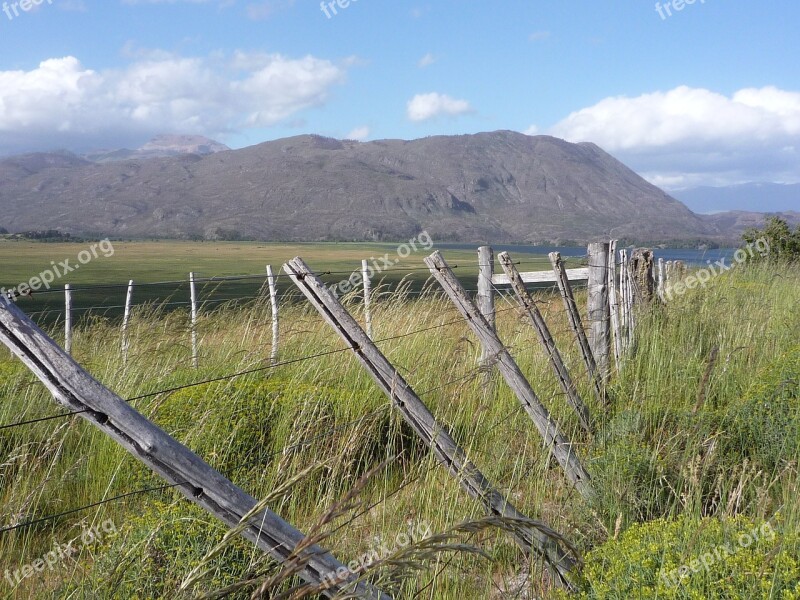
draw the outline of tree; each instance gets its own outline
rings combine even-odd
[[[786,220],[773,216],[768,218],[763,229],[751,228],[745,231],[742,237],[746,243],[754,243],[758,240],[765,239],[769,245],[769,252],[770,256],[788,260],[800,260],[800,224],[792,231]]]

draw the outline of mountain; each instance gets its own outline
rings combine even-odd
[[[800,184],[758,183],[747,183],[738,185],[722,187],[699,187],[676,191],[672,191],[672,195],[685,204],[696,213],[711,213],[720,211],[775,212],[794,210],[800,210]]]
[[[702,215],[703,220],[712,228],[727,233],[737,241],[741,239],[741,234],[746,230],[750,228],[762,228],[766,220],[770,216],[775,216],[783,219],[791,226],[795,226],[800,225],[800,212],[793,211],[769,213],[742,211],[728,211],[726,212],[716,213],[709,215]]]
[[[693,239],[720,236],[720,231],[592,143],[573,144],[548,136],[530,136],[507,131],[471,135],[430,137],[413,141],[385,140],[362,143],[307,134],[231,151],[95,163],[75,156],[29,155],[0,161],[0,225],[12,231],[56,228],[69,233],[135,237],[250,238],[264,240],[399,240],[426,229],[437,241],[555,243],[614,237],[642,240]]]
[[[227,146],[203,136],[193,135],[161,135],[154,138],[136,150],[123,149],[111,150],[99,150],[83,155],[88,161],[100,163],[134,159],[173,157],[190,154],[201,155],[206,155],[231,149]]]

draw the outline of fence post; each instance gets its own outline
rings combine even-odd
[[[72,296],[70,284],[65,284],[64,288],[65,296],[65,343],[64,348],[67,354],[71,354],[72,344]]]
[[[270,359],[272,363],[276,362],[278,357],[279,341],[279,317],[276,278],[273,273],[271,265],[267,265],[266,268],[271,309],[272,335],[272,342],[271,346]]]
[[[454,440],[445,426],[437,421],[427,407],[397,370],[386,358],[335,296],[298,256],[285,264],[283,269],[324,319],[344,340],[364,367],[409,425],[470,496],[480,501],[488,512],[495,516],[519,520],[527,520],[484,476],[468,458],[463,450]],[[520,527],[512,535],[525,552],[533,550],[544,557],[565,585],[571,586],[566,576],[576,565],[547,532],[553,531],[541,523],[535,527]]]
[[[549,330],[544,318],[534,300],[528,292],[508,252],[501,252],[498,256],[499,261],[509,280],[521,307],[527,314],[544,349],[554,373],[565,395],[567,401],[577,413],[581,424],[586,431],[591,433],[592,429],[589,411],[578,393]]]
[[[608,262],[609,244],[606,242],[590,243],[588,249],[589,274],[588,291],[589,344],[595,358],[598,370],[604,381],[610,373],[610,363],[609,359],[610,347],[610,318],[608,294]]]
[[[619,301],[617,285],[616,251],[618,240],[611,240],[609,244],[608,263],[608,279],[609,309],[610,313],[613,344],[614,359],[617,371],[621,369],[622,353],[622,348],[620,336]]]
[[[634,304],[649,304],[655,296],[655,283],[653,253],[652,249],[638,248],[633,253],[631,261],[631,268],[633,275],[634,299]]]
[[[658,257],[658,275],[657,284],[658,296],[663,304],[665,301],[665,262],[663,257]]]
[[[443,257],[437,250],[424,260],[434,277],[457,308],[488,353],[496,362],[497,368],[522,405],[535,424],[545,444],[565,472],[568,479],[579,493],[590,500],[595,496],[590,476],[578,459],[571,442],[564,437],[546,409],[533,390],[510,353],[471,300]]]
[[[194,453],[147,419],[120,397],[98,382],[63,351],[14,304],[0,298],[0,339],[44,384],[57,402],[108,435],[135,458],[159,475],[188,499],[214,516],[231,528],[241,527],[240,534],[280,562],[291,560],[301,564],[299,575],[310,583],[320,585],[326,583],[326,577],[345,567],[325,550],[315,544],[297,551],[307,543],[304,534],[224,477]],[[335,585],[323,594],[330,596],[348,590],[359,597],[392,600],[368,584],[355,584],[351,576],[347,582]]]
[[[122,348],[123,365],[127,364],[129,346],[128,339],[128,328],[131,312],[132,299],[133,291],[134,281],[130,279],[127,290],[122,327]]]
[[[480,312],[484,317],[492,330],[496,330],[496,317],[494,291],[492,280],[494,273],[494,255],[493,248],[489,246],[480,246],[478,250],[478,275],[476,303]],[[478,365],[485,370],[487,383],[491,374],[492,357],[488,355],[485,348],[481,345],[481,353]]]
[[[576,338],[594,393],[599,402],[606,403],[606,397],[592,351],[589,345],[579,312],[560,252],[551,252],[549,256],[557,281],[558,286],[565,306],[571,328]]]
[[[370,271],[371,269],[366,258],[362,262],[362,275],[364,299],[364,307],[366,330],[367,335],[371,340],[373,336],[371,314],[371,290]]]
[[[189,275],[191,310],[191,333],[192,355],[192,363],[194,368],[198,369],[198,355],[197,332],[196,326],[197,322],[197,302],[195,280],[195,276],[192,271]]]

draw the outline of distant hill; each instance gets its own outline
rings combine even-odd
[[[800,212],[789,211],[785,212],[767,213],[743,211],[729,211],[707,215],[702,215],[702,217],[711,227],[727,233],[730,236],[737,242],[741,239],[741,234],[749,228],[762,228],[768,216],[776,216],[785,220],[792,226],[800,225]]]
[[[136,150],[123,149],[94,151],[83,155],[88,161],[100,163],[134,159],[157,158],[180,156],[189,154],[204,155],[230,150],[227,146],[203,136],[193,135],[161,135],[154,138]]]
[[[747,183],[738,185],[722,187],[698,187],[672,192],[672,195],[685,204],[696,213],[712,213],[722,211],[767,212],[777,212],[795,210],[800,210],[800,184],[754,183]]]
[[[559,243],[614,237],[648,241],[724,237],[724,232],[645,180],[592,143],[572,144],[556,138],[501,131],[471,135],[430,137],[413,141],[385,140],[363,143],[306,135],[273,141],[239,150],[209,153],[197,152],[157,158],[138,157],[99,163],[71,155],[30,154],[0,161],[0,225],[12,231],[55,228],[75,234],[99,234],[130,237],[221,238],[244,237],[263,240],[399,240],[426,228],[437,241]],[[190,147],[204,150],[205,145],[183,138],[155,142],[139,150],[170,151]]]

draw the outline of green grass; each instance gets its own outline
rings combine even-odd
[[[504,299],[498,304],[499,333],[593,476],[599,497],[587,507],[543,450],[536,429],[497,374],[488,387],[475,368],[479,347],[452,305],[436,296],[381,296],[373,317],[376,340],[443,325],[379,345],[482,471],[526,515],[543,520],[587,554],[581,594],[588,598],[631,598],[630,581],[657,581],[662,566],[671,568],[708,551],[736,527],[733,518],[775,522],[777,546],[759,546],[676,589],[674,597],[798,598],[800,573],[782,557],[798,556],[797,466],[800,440],[799,272],[767,265],[741,268],[641,317],[634,351],[610,386],[613,406],[606,411],[594,403],[558,297],[539,295],[544,314],[599,427],[594,437],[586,436],[563,399],[532,329]],[[460,521],[481,518],[482,510],[427,453],[351,354],[343,352],[254,374],[136,401],[133,405],[253,495],[264,498],[312,464],[316,468],[270,504],[274,510],[305,532],[374,465],[393,459],[361,492],[370,510],[335,523],[323,544],[347,562],[422,522],[439,532]],[[226,529],[168,489],[137,496],[0,536],[0,573],[27,564],[81,533],[83,527],[112,519],[119,535],[82,549],[73,559],[29,578],[15,591],[0,579],[0,591],[12,598],[173,598],[180,583],[222,537]],[[131,326],[131,355],[127,367],[121,363],[118,323],[97,317],[77,330],[74,343],[75,356],[94,376],[125,398],[266,365],[270,348],[269,306],[257,301],[246,306],[223,305],[202,314],[200,370],[190,369],[186,310],[136,309]],[[112,496],[159,485],[159,479],[78,417],[0,430],[0,525],[60,512]],[[461,553],[423,554],[403,564],[413,572],[395,583],[396,598],[506,598],[520,581],[539,597],[556,596],[537,562],[529,565],[506,534],[482,528],[458,539],[485,551],[487,558]],[[0,425],[55,414],[60,410],[30,373],[0,349]],[[281,358],[292,359],[344,347],[315,311],[297,301],[283,308]],[[248,543],[238,540],[210,562],[208,574],[188,597],[274,570]],[[710,533],[691,544],[693,530],[706,522],[720,525]],[[345,300],[357,319],[363,319],[357,296]],[[297,246],[286,255],[302,254],[314,268],[325,268]],[[230,259],[237,272],[247,272],[251,265]],[[382,575],[398,575],[399,565],[382,569]],[[708,367],[714,347],[719,358]],[[281,260],[276,253],[260,263]],[[644,534],[635,528],[654,523]]]

